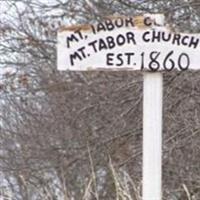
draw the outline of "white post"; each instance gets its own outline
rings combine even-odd
[[[143,94],[143,200],[162,200],[162,103],[163,105],[162,98],[163,86],[162,73],[158,72],[154,73],[146,72],[144,73]]]

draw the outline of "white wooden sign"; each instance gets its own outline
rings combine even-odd
[[[181,70],[183,71],[189,69],[199,69],[200,41],[200,36],[198,35],[174,33],[161,24],[161,20],[156,20],[155,15],[133,18],[131,17],[118,17],[104,21],[95,25],[90,25],[74,26],[60,29],[58,33],[57,58],[57,65],[59,70],[95,70],[99,69],[120,70],[143,70],[145,69],[153,71],[163,70],[170,71],[174,69]]]
[[[164,24],[164,16],[159,14],[147,15],[136,17],[115,17],[94,25],[90,25],[74,26],[60,29],[58,33],[57,58],[57,66],[59,70],[77,70],[81,71],[88,70],[144,70],[143,97],[143,189],[142,196],[143,200],[162,200],[162,108],[163,104],[162,97],[163,84],[161,70],[170,71],[174,69],[182,71],[193,69],[200,69],[200,35],[192,34],[172,33]]]

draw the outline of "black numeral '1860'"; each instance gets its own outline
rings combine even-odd
[[[190,63],[190,59],[187,53],[181,53],[178,57],[177,61],[175,61],[172,57],[174,53],[174,51],[172,50],[166,55],[163,61],[161,61],[160,62],[159,57],[161,53],[162,52],[154,51],[149,54],[149,58],[150,60],[148,64],[147,63],[148,68],[152,71],[157,71],[162,67],[165,69],[163,70],[169,71],[173,70],[176,66],[182,71],[189,69]],[[143,51],[141,54],[141,69],[142,71],[145,67],[145,54]]]

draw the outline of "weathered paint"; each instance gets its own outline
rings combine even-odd
[[[120,16],[108,17],[103,21],[94,25],[76,25],[68,27],[61,27],[58,33],[57,56],[57,65],[59,70],[77,70],[81,71],[94,70],[129,70],[170,71],[174,69],[180,70],[199,69],[200,41],[200,34],[184,34],[171,32],[163,23],[163,15],[143,15],[145,16],[130,17]]]

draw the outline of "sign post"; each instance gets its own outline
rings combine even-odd
[[[162,176],[161,170],[162,172],[162,96],[163,86],[162,73],[157,72],[155,73],[144,73],[143,92],[143,200],[162,200],[161,184]]]
[[[191,34],[173,33],[164,26],[164,16],[160,14],[148,15],[133,17],[117,17],[109,18],[95,25],[85,25],[66,27],[61,28],[58,33],[57,56],[57,66],[59,70],[87,71],[88,70],[137,70],[144,71],[143,98],[143,200],[162,200],[162,107],[162,96],[163,88],[162,71],[171,71],[175,69],[181,71],[192,69],[200,69],[199,63],[200,47],[200,35]]]
[[[161,72],[151,73],[145,72],[143,76],[143,187],[142,194],[143,200],[162,200],[162,119],[163,97],[163,77]],[[157,19],[160,25],[164,26],[164,20],[162,15],[157,15]]]

